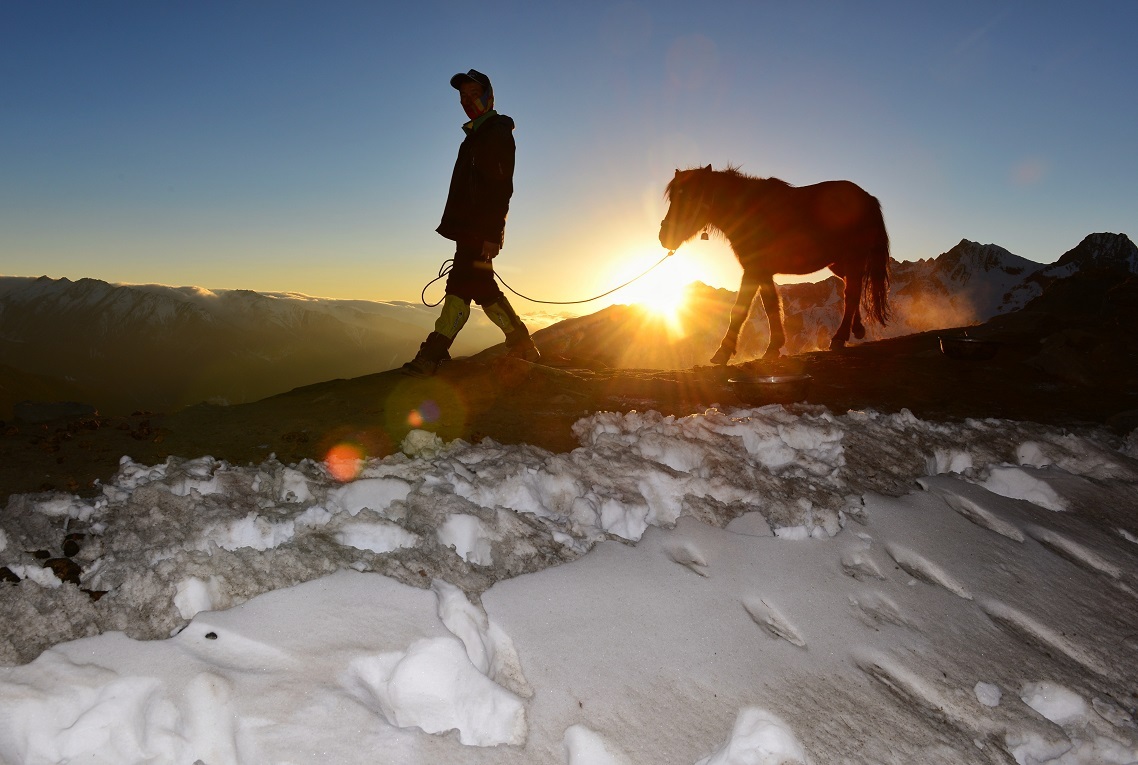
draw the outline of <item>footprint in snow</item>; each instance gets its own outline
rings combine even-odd
[[[667,550],[669,557],[674,561],[702,577],[708,577],[707,562],[700,550],[690,542],[683,542],[670,546]]]
[[[743,605],[753,621],[773,636],[784,640],[798,647],[805,648],[806,642],[792,623],[765,600],[761,598],[747,598],[743,600]]]
[[[1121,580],[1125,572],[1122,567],[1107,560],[1096,552],[1058,532],[1033,524],[1026,527],[1027,534],[1046,548],[1057,555],[1080,567],[1096,573],[1105,575],[1115,580]],[[1133,594],[1130,588],[1116,581],[1122,587]]]
[[[938,492],[950,507],[972,523],[1020,543],[1026,541],[1023,532],[1014,524],[1000,517],[994,512],[984,507],[972,499],[941,488]]]
[[[854,651],[854,662],[859,669],[905,703],[914,705],[928,714],[941,718],[959,727],[965,727],[972,717],[965,711],[948,695],[942,692],[936,683],[903,665],[895,658],[874,650]]]
[[[916,579],[926,583],[941,586],[959,597],[969,600],[974,599],[966,587],[945,570],[922,555],[916,552],[897,544],[888,544],[885,549],[901,569]]]
[[[844,552],[841,559],[843,573],[859,581],[866,581],[872,579],[885,580],[885,577],[876,563],[869,554],[867,550],[861,549],[851,549]]]
[[[917,624],[903,613],[900,607],[890,598],[881,593],[867,591],[856,597],[850,596],[850,605],[854,607],[859,618],[870,627],[875,629],[884,623],[902,627],[917,628]]]
[[[978,604],[1000,629],[1043,652],[1058,652],[1084,667],[1104,677],[1111,677],[1114,673],[1087,650],[1076,644],[1060,633],[1010,605],[994,599],[985,599]]]

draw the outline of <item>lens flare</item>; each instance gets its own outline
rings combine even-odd
[[[462,437],[468,426],[469,408],[464,399],[464,392],[445,379],[434,377],[425,379],[407,379],[397,384],[382,401],[385,433],[392,444],[399,444],[410,430],[422,429],[435,432],[446,441]],[[476,388],[475,382],[465,381],[464,386]]]
[[[325,456],[324,463],[330,475],[337,481],[344,482],[354,480],[359,474],[362,469],[364,461],[364,451],[359,445],[350,443],[341,443],[332,447]]]
[[[437,403],[432,400],[425,400],[416,408],[411,410],[408,415],[407,421],[410,426],[414,428],[420,428],[427,424],[435,423],[439,418],[440,414],[440,409]]]

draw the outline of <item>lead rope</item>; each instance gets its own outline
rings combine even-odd
[[[642,278],[660,265],[675,253],[675,250],[669,250],[664,257],[642,273],[618,286],[596,296],[587,299],[567,301],[557,301],[541,300],[529,297],[513,289],[495,272],[494,276],[510,292],[521,298],[534,303],[553,305],[570,305],[591,302],[607,296],[628,286]],[[433,279],[425,285],[421,293],[421,302],[428,307],[437,307],[445,297],[434,303],[428,303],[425,296],[427,289],[434,283],[448,275],[453,267],[453,258],[445,260],[440,267],[438,276]]]

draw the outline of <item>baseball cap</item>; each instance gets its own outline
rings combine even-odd
[[[451,86],[457,90],[463,83],[470,82],[474,82],[480,85],[487,92],[492,91],[492,87],[489,77],[473,68],[464,73],[456,73],[450,80]]]

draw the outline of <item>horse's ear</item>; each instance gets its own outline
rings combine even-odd
[[[712,165],[710,164],[705,168],[704,169],[705,171],[710,172],[712,171]]]

